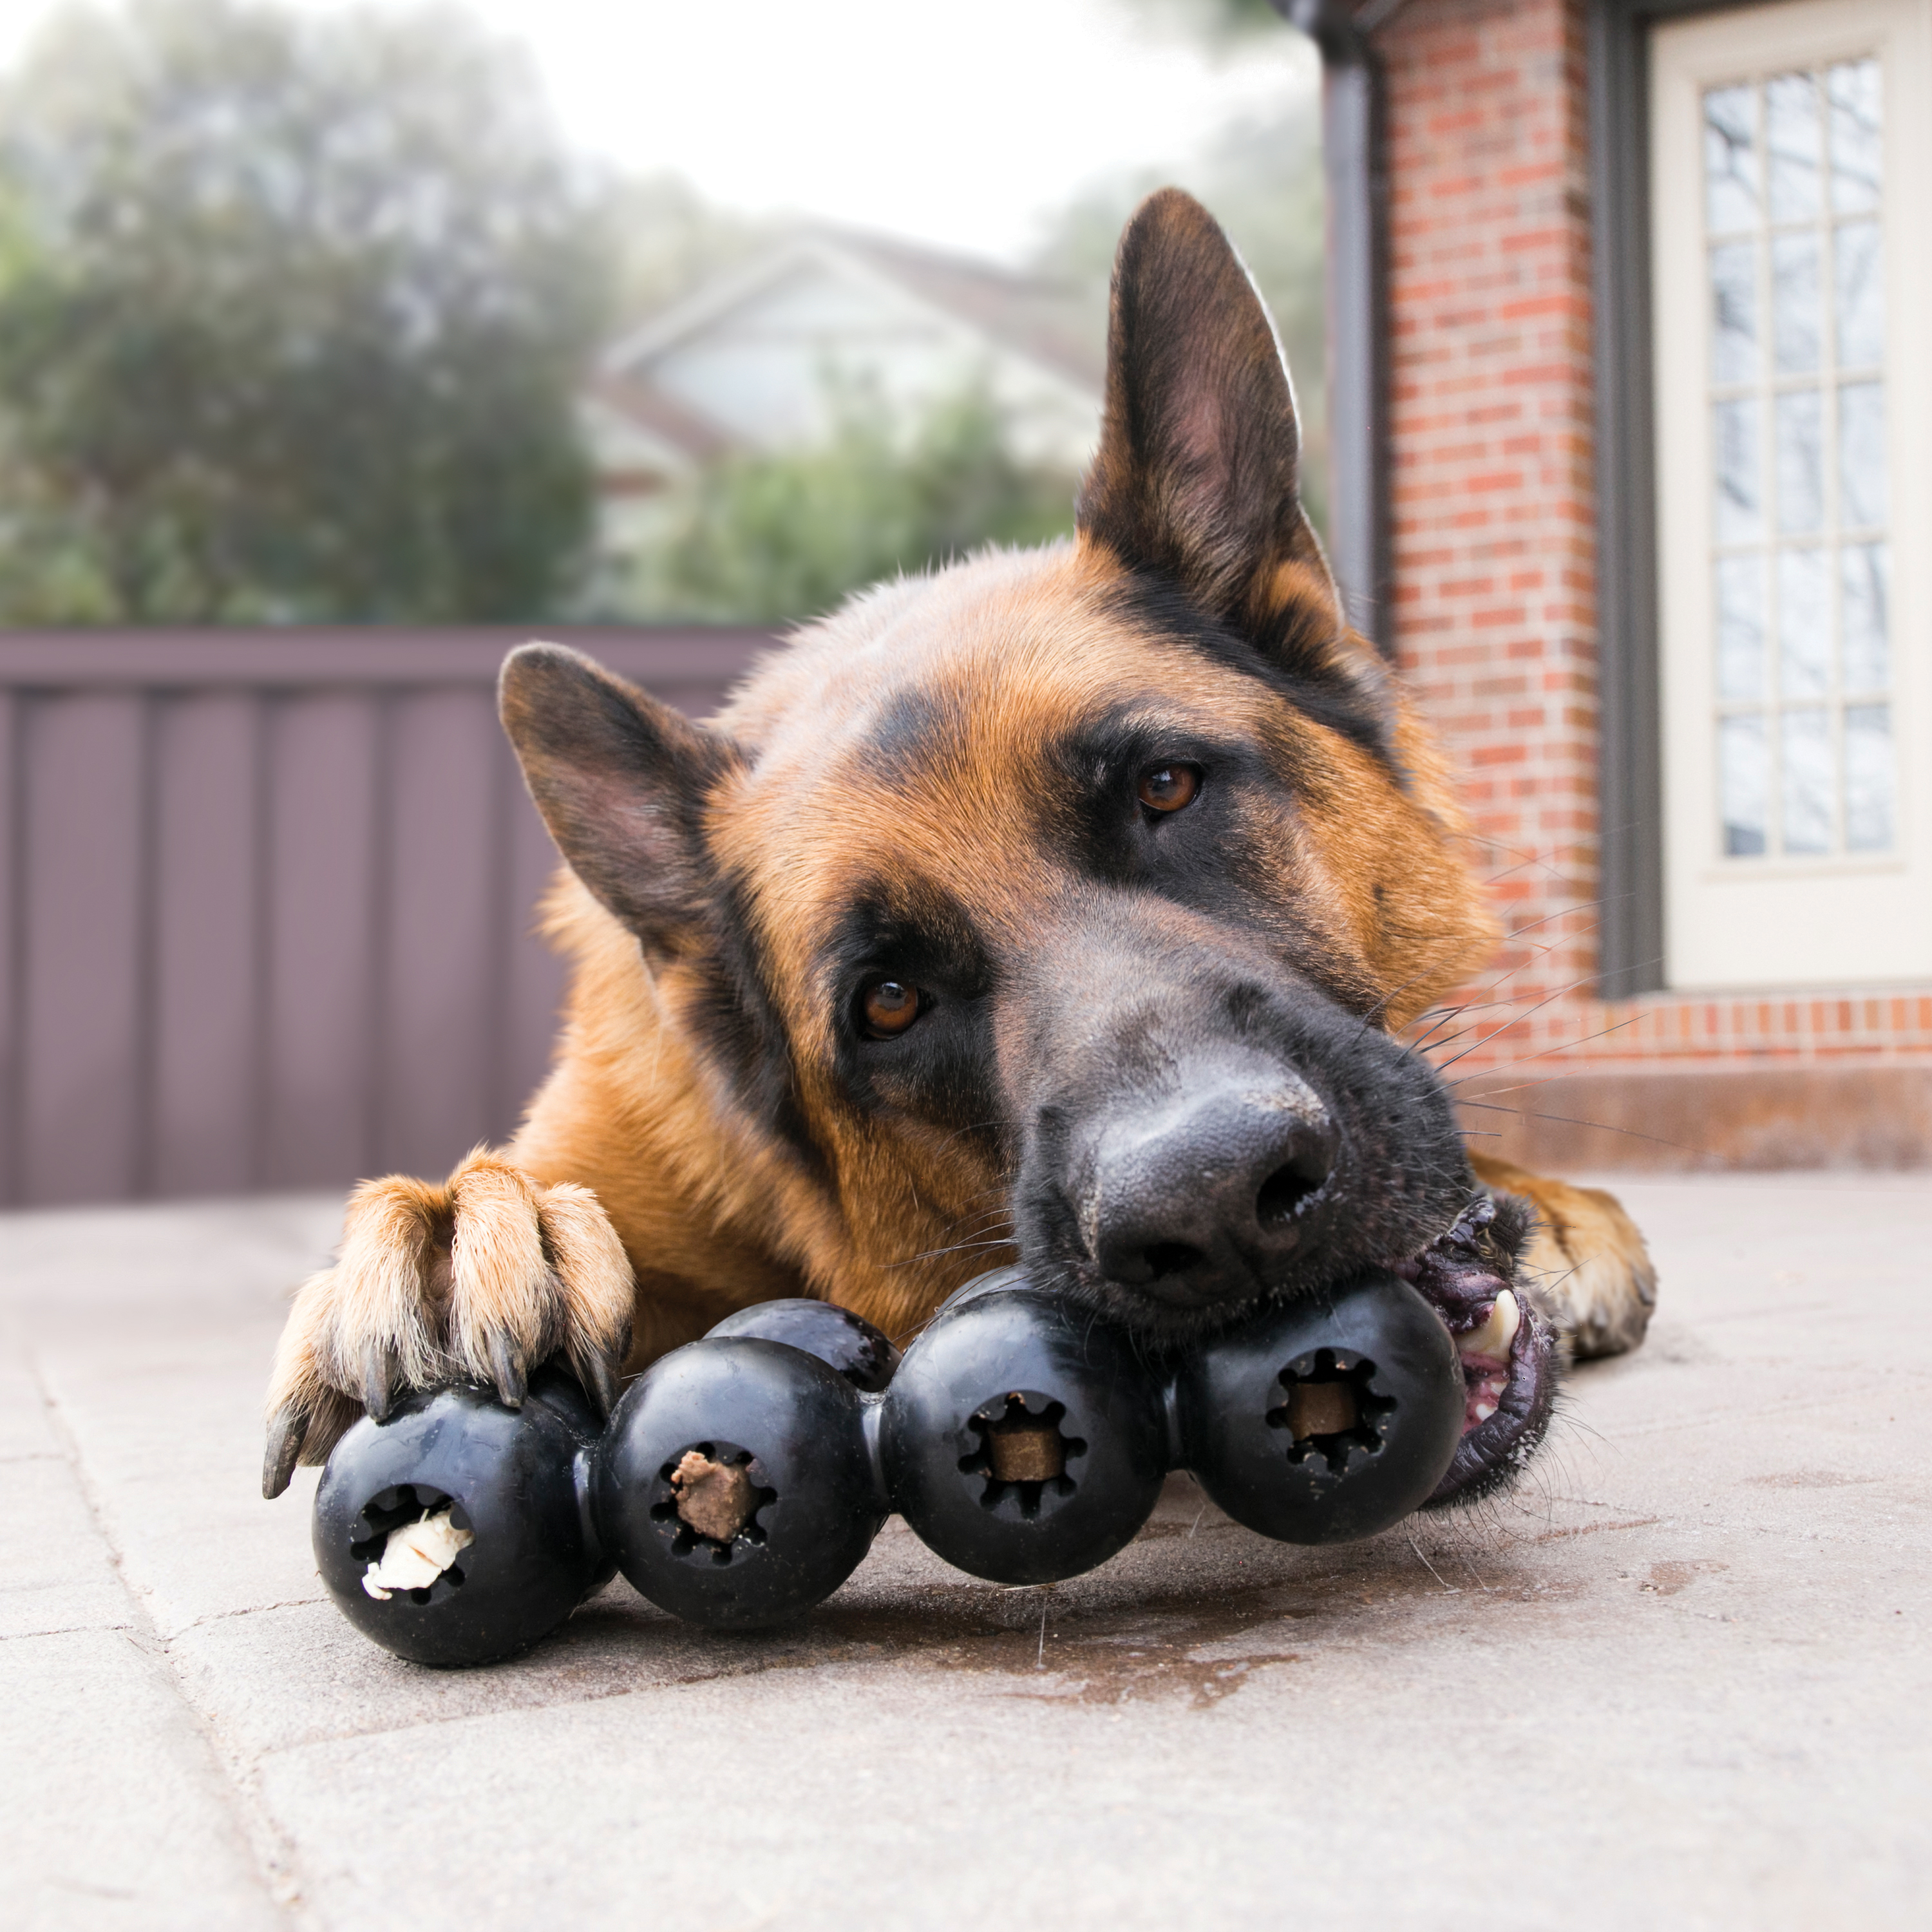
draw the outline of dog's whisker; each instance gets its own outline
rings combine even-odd
[[[1418,1038],[1408,1042],[1412,1052],[1434,1052],[1474,1029],[1463,1028],[1444,1039],[1433,1040],[1430,1038],[1442,1025],[1466,1012],[1492,1011],[1503,1007],[1520,1005],[1535,998],[1532,993],[1524,993],[1485,1001],[1465,1001],[1447,1010]],[[1562,942],[1556,940],[1535,950],[1532,958],[1524,962],[1496,981],[1486,990],[1493,991],[1555,949]],[[1539,1004],[1588,984],[1596,976],[1592,974],[1582,975],[1545,998]],[[1528,1013],[1518,1017],[1528,1018]]]
[[[1011,1220],[1011,1207],[1004,1202],[986,1207],[956,1218],[944,1231],[949,1234],[964,1232],[972,1229],[982,1230]]]
[[[1457,1106],[1508,1113],[1521,1118],[1576,1126],[1597,1131],[1619,1134],[1693,1154],[1703,1154],[1707,1150],[1688,1144],[1609,1123],[1574,1117],[1560,1116],[1545,1112],[1502,1106],[1490,1100],[1458,1100]],[[1464,1130],[1466,1136],[1478,1130]]]
[[[1563,986],[1553,989],[1524,1012],[1497,1027],[1442,1064],[1443,1070],[1453,1065],[1480,1048],[1585,984],[1589,983],[1596,976],[1593,974],[1582,976]],[[1640,1016],[1634,1016],[1618,1024],[1628,1025]],[[1583,1042],[1563,1042],[1564,1047]],[[1616,1030],[1613,1028],[1603,1030],[1606,1033]],[[1560,1050],[1553,1048],[1546,1052]]]
[[[1422,1550],[1413,1534],[1410,1532],[1406,1538],[1409,1546],[1418,1559],[1446,1593],[1450,1594],[1461,1594],[1459,1588],[1448,1586]]]
[[[952,1145],[954,1142],[969,1134],[1000,1128],[1003,1124],[996,1118],[985,1120],[968,1123],[956,1129],[939,1144],[942,1152]]]
[[[1011,1248],[1018,1245],[1015,1239],[1009,1238],[963,1242],[947,1246],[928,1250],[880,1265],[889,1269],[901,1268],[952,1255],[993,1248]]]
[[[1447,1084],[1454,1088],[1466,1083],[1469,1079],[1509,1071],[1516,1067],[1557,1054],[1570,1052],[1624,1029],[1648,1016],[1647,1013],[1639,1012],[1574,1041],[1562,1042],[1534,1053],[1516,1057],[1489,1068],[1480,1068]],[[1451,1065],[1475,1048],[1472,1046],[1444,1065]],[[1562,996],[1560,992],[1549,996],[1552,1000]],[[1505,1027],[1496,1030],[1497,1034],[1508,1030]]]

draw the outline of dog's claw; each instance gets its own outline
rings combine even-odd
[[[607,1422],[621,1391],[616,1365],[598,1350],[586,1349],[580,1364],[582,1382],[601,1419]]]
[[[298,1462],[308,1432],[310,1418],[307,1411],[293,1402],[280,1407],[268,1424],[262,1477],[262,1490],[264,1499],[273,1500],[285,1491]]]
[[[367,1413],[379,1424],[387,1420],[392,1402],[392,1392],[388,1360],[386,1350],[380,1342],[371,1342],[365,1354],[362,1380],[362,1402]]]
[[[491,1334],[490,1345],[494,1377],[500,1400],[508,1408],[520,1409],[526,1396],[527,1384],[526,1365],[523,1351],[501,1332]]]

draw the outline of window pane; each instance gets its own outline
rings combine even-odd
[[[1888,550],[1883,543],[1847,547],[1840,554],[1844,689],[1854,694],[1883,691],[1888,687]]]
[[[1782,797],[1781,822],[1783,850],[1790,854],[1804,855],[1826,854],[1832,849],[1834,786],[1828,714],[1821,708],[1785,712],[1781,718]]]
[[[1874,705],[1849,707],[1845,713],[1846,842],[1849,850],[1882,852],[1892,848],[1897,776],[1888,706]]]
[[[1840,390],[1840,524],[1849,527],[1876,526],[1886,520],[1888,498],[1882,386],[1876,382],[1845,385]]]
[[[1772,245],[1772,299],[1774,363],[1780,374],[1810,373],[1819,367],[1822,332],[1819,241],[1816,233],[1774,237]]]
[[[1783,533],[1803,533],[1819,530],[1823,520],[1822,454],[1820,443],[1821,415],[1819,393],[1814,389],[1779,395],[1774,403],[1778,526]]]
[[[1837,360],[1841,368],[1874,365],[1882,362],[1884,351],[1884,317],[1881,231],[1876,223],[1858,222],[1840,225],[1835,236],[1835,273]]]
[[[1712,249],[1710,260],[1713,319],[1712,367],[1714,380],[1720,385],[1754,380],[1758,373],[1756,306],[1756,248],[1747,241],[1721,244]]]
[[[1758,216],[1758,166],[1755,146],[1756,91],[1748,85],[1711,91],[1705,95],[1705,152],[1708,227],[1714,233],[1754,226]]]
[[[1882,147],[1879,63],[1875,58],[1833,67],[1828,77],[1833,207],[1838,212],[1861,212],[1877,208],[1881,184]]]
[[[1728,856],[1763,854],[1767,847],[1768,776],[1764,720],[1760,716],[1729,717],[1719,722],[1719,778],[1724,853]]]
[[[1785,698],[1822,698],[1828,693],[1831,645],[1826,554],[1820,550],[1810,549],[1781,551],[1778,560],[1780,686]]]
[[[1718,403],[1713,410],[1717,494],[1715,518],[1717,539],[1724,544],[1749,541],[1761,534],[1762,518],[1757,404],[1753,399]]]
[[[1766,85],[1766,144],[1769,164],[1769,214],[1773,223],[1814,219],[1819,212],[1821,130],[1818,91],[1814,76],[1805,73],[1772,77]]]
[[[1765,626],[1762,559],[1752,556],[1719,560],[1716,568],[1719,692],[1723,699],[1762,701]]]

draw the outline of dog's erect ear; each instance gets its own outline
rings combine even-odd
[[[578,652],[557,645],[533,643],[512,652],[500,675],[499,709],[535,802],[559,850],[591,892],[646,945],[664,953],[686,950],[700,934],[712,897],[700,820],[707,795],[736,763],[735,748],[724,736],[694,724]]]
[[[1300,675],[1333,674],[1359,652],[1344,642],[1339,597],[1298,494],[1300,437],[1292,388],[1279,341],[1264,304],[1226,236],[1198,201],[1170,188],[1143,202],[1123,232],[1113,274],[1104,422],[1100,448],[1081,491],[1077,516],[1082,535],[1105,544],[1128,566],[1159,572],[1179,582],[1198,604]]]

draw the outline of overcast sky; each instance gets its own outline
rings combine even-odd
[[[1232,118],[1272,111],[1316,86],[1312,52],[1286,28],[1218,56],[1144,28],[1118,0],[472,0],[479,12],[532,46],[564,122],[580,143],[640,169],[674,168],[711,198],[748,208],[788,208],[992,254],[1012,254],[1030,241],[1039,217],[1095,176],[1186,158]],[[0,0],[0,60],[10,57],[46,8],[44,0]]]

